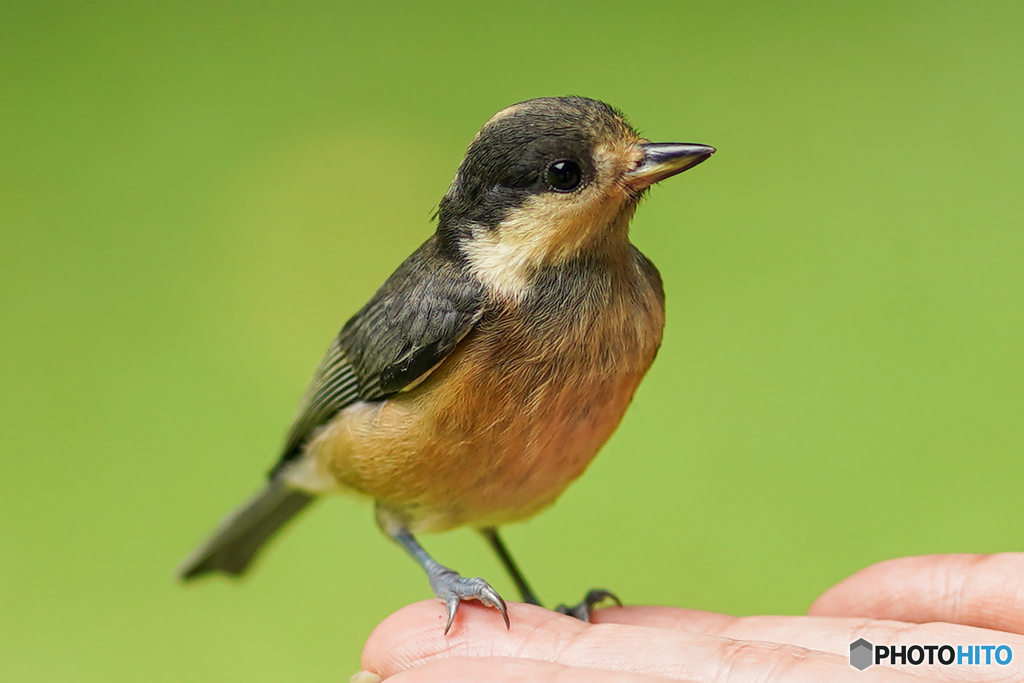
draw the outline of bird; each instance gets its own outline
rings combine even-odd
[[[316,371],[263,488],[230,515],[180,566],[177,576],[186,582],[215,572],[237,577],[247,570],[259,551],[284,525],[323,495],[354,492],[374,501],[377,525],[424,569],[435,597],[446,605],[448,634],[462,601],[475,600],[498,611],[509,628],[506,602],[487,581],[464,576],[431,557],[417,537],[469,525],[479,531],[497,554],[525,603],[541,604],[499,534],[498,527],[530,517],[552,504],[583,472],[618,425],[661,345],[666,297],[658,269],[629,241],[629,223],[650,186],[707,160],[716,148],[696,143],[654,143],[640,136],[620,110],[592,98],[568,96],[529,99],[500,110],[476,133],[436,211],[436,231],[407,258],[339,332]],[[557,610],[588,621],[594,604],[616,596],[610,590],[594,589],[576,606],[560,605]]]

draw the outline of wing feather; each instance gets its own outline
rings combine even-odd
[[[306,443],[341,410],[354,402],[382,400],[420,381],[446,358],[460,341],[469,334],[483,315],[483,287],[460,262],[457,256],[439,249],[436,236],[426,242],[403,263],[359,312],[348,321],[331,345],[303,398],[286,440],[282,455],[271,476],[301,454]]]

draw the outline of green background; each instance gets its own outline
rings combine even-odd
[[[335,331],[431,230],[429,218],[473,134],[497,109],[528,97],[574,93],[603,99],[623,109],[648,138],[714,144],[720,152],[702,167],[657,187],[634,220],[634,240],[662,269],[670,306],[664,346],[623,425],[586,475],[548,513],[507,531],[507,538],[543,598],[568,602],[593,585],[614,587],[630,603],[660,603],[736,613],[801,612],[826,587],[872,562],[906,554],[1020,550],[1024,532],[1019,493],[1024,476],[1024,204],[1024,4],[920,2],[898,3],[448,3],[434,7],[392,3],[4,3],[0,8],[0,540],[0,670],[5,681],[343,681],[356,670],[362,641],[385,615],[430,593],[421,571],[376,531],[368,504],[333,499],[300,520],[246,581],[175,585],[173,568],[224,514],[253,490],[272,461],[306,382]],[[439,559],[470,575],[484,575],[510,598],[514,591],[476,534],[459,531],[424,540]]]

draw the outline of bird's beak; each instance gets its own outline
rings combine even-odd
[[[640,191],[659,181],[682,172],[704,161],[716,151],[714,147],[700,144],[684,143],[647,143],[637,145],[643,154],[638,167],[626,175],[626,181],[634,191]]]

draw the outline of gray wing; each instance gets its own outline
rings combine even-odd
[[[432,237],[405,261],[357,314],[348,321],[330,347],[303,398],[298,414],[289,431],[281,458],[271,472],[271,476],[302,453],[303,447],[319,428],[345,407],[359,400],[372,401],[385,399],[424,376],[448,356],[455,347],[473,328],[483,314],[483,288],[455,256],[439,248],[436,237]]]

